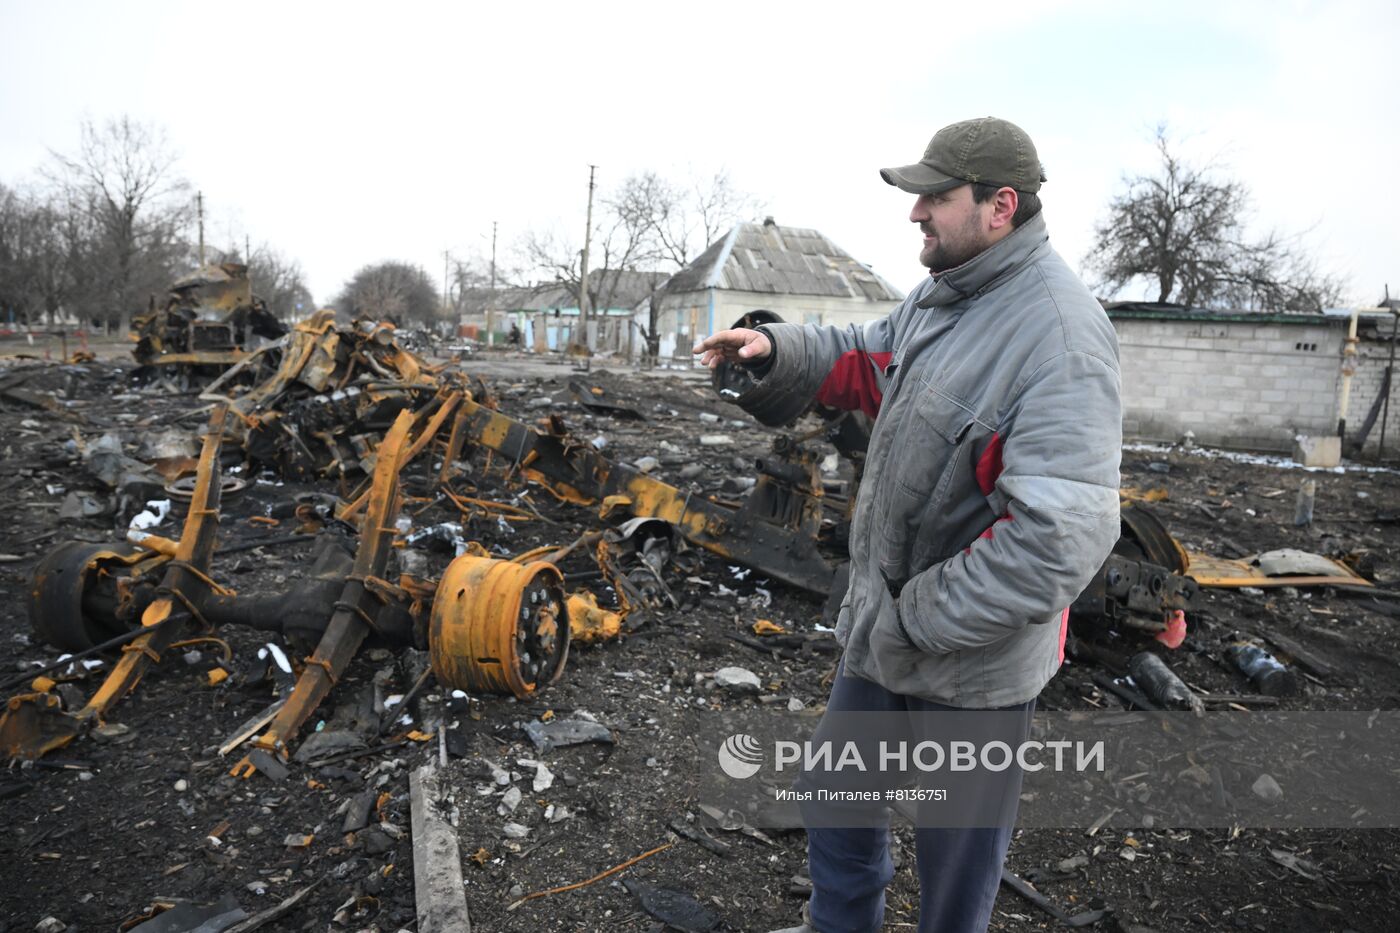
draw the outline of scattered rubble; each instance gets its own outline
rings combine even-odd
[[[420,866],[412,774],[429,761],[441,772],[432,810],[460,844],[458,881],[480,929],[581,929],[623,919],[764,928],[790,922],[798,902],[783,898],[802,871],[802,836],[755,830],[743,815],[692,805],[689,819],[666,794],[677,748],[718,706],[819,712],[835,653],[818,598],[839,567],[842,522],[859,476],[850,457],[832,461],[824,432],[808,438],[736,426],[725,446],[699,443],[721,401],[692,379],[636,381],[599,372],[584,381],[500,375],[487,387],[401,354],[392,331],[319,322],[213,388],[229,429],[200,436],[189,403],[158,385],[127,393],[126,373],[90,362],[69,389],[70,367],[34,367],[23,389],[41,403],[0,407],[20,472],[0,479],[17,506],[0,573],[15,597],[0,637],[14,637],[11,670],[44,719],[76,713],[118,668],[143,667],[138,688],[108,706],[95,727],[0,781],[8,805],[35,814],[0,843],[14,867],[3,908],[30,929],[48,914],[84,928],[132,922],[169,894],[200,910],[230,891],[250,920],[282,909],[268,924],[425,929],[413,876]],[[1400,484],[1386,472],[1316,473],[1312,524],[1293,525],[1296,476],[1272,466],[1160,449],[1124,455],[1125,486],[1161,493],[1125,508],[1125,540],[1074,619],[1067,665],[1041,699],[1051,710],[1181,704],[1180,693],[1150,688],[1144,651],[1204,708],[1392,708],[1398,700],[1391,590]],[[1044,899],[999,901],[1000,928],[1029,931],[1060,912],[1073,921],[1112,910],[1120,925],[1181,929],[1283,876],[1365,877],[1375,858],[1395,861],[1393,840],[1375,837],[1363,858],[1344,834],[1195,833],[1148,827],[1089,846],[1079,832],[1021,833],[1007,868]],[[511,678],[445,668],[439,603],[477,567],[484,587],[503,566],[537,569],[506,587],[512,612],[547,604],[569,652],[556,663],[535,615]],[[212,445],[208,484],[128,543],[127,524]],[[1295,909],[1318,929],[1387,894],[1361,887],[1343,904],[1319,891]],[[45,625],[30,629],[17,608],[35,570],[54,559],[69,582],[39,594]],[[156,665],[138,648],[91,671],[43,642],[75,653],[124,637],[166,658]],[[375,623],[341,662],[328,619],[339,612]],[[170,607],[169,630],[134,631],[162,587],[185,598]],[[901,871],[889,896],[892,922],[913,920],[912,880]],[[1292,692],[1241,661],[1243,644],[1268,657],[1292,679]],[[1269,803],[1284,789],[1257,772],[1229,791]],[[357,558],[381,553],[358,597],[347,593]],[[69,493],[105,506],[58,519]],[[245,483],[241,499],[226,499],[216,471]],[[80,876],[94,898],[71,902],[63,889]],[[206,563],[195,550],[201,526],[216,529]],[[313,438],[295,453],[276,449],[290,435]],[[897,829],[895,849],[911,861],[912,838]],[[286,353],[294,345],[306,361],[295,373]]]

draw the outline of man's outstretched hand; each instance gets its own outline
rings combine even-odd
[[[758,362],[772,354],[772,345],[768,337],[760,331],[740,328],[720,331],[697,343],[691,352],[701,355],[700,362],[713,370],[722,359],[731,362]]]

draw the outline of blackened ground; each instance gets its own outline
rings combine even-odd
[[[697,801],[678,797],[669,764],[708,716],[738,705],[785,709],[790,698],[819,710],[834,655],[818,652],[787,661],[727,639],[764,617],[798,632],[814,632],[821,603],[705,553],[699,573],[669,580],[682,606],[652,616],[618,642],[574,650],[561,682],[527,702],[488,696],[455,717],[466,746],[452,764],[467,894],[476,929],[487,931],[656,929],[622,879],[685,891],[718,913],[732,929],[760,931],[795,923],[801,900],[790,891],[806,860],[801,832],[775,836],[772,846],[737,833],[722,835],[729,854],[717,856],[667,828],[696,814]],[[227,628],[234,677],[214,688],[205,680],[221,649],[206,643],[175,651],[109,717],[130,729],[119,744],[83,739],[37,764],[4,773],[0,930],[28,930],[49,914],[80,930],[112,930],[164,897],[210,902],[230,892],[251,914],[318,880],[314,894],[271,929],[387,930],[414,929],[408,771],[436,753],[436,743],[415,743],[316,770],[294,761],[285,780],[233,780],[217,745],[274,698],[274,685],[251,672],[262,634]],[[1099,929],[1322,931],[1395,930],[1400,834],[1390,831],[1135,830],[1018,832],[1008,864],[1071,913],[1103,904],[1114,912]],[[201,404],[195,398],[131,392],[126,364],[100,362],[81,367],[32,366],[23,385],[63,402],[67,416],[0,399],[5,524],[0,539],[0,639],[4,676],[57,655],[30,640],[23,599],[33,563],[63,540],[115,541],[114,519],[60,520],[57,512],[68,490],[105,493],[64,445],[76,432],[88,442],[111,430],[132,444]],[[1183,543],[1218,555],[1288,546],[1311,551],[1372,551],[1381,582],[1400,579],[1400,476],[1389,472],[1317,473],[1317,522],[1295,529],[1292,503],[1302,472],[1175,451],[1126,451],[1124,484],[1170,493],[1153,508]],[[1184,680],[1208,693],[1253,693],[1219,658],[1232,633],[1281,632],[1306,645],[1339,671],[1284,703],[1295,709],[1395,709],[1400,700],[1398,620],[1330,590],[1309,589],[1252,595],[1208,590],[1192,623],[1192,642],[1167,658]],[[696,490],[717,495],[737,456],[751,462],[774,436],[718,400],[696,375],[592,374],[584,378],[647,414],[645,423],[590,415],[570,401],[568,368],[495,360],[480,364],[508,413],[530,420],[558,410],[582,438],[605,437],[607,454],[625,460],[656,455],[661,477],[675,483],[687,464],[703,465]],[[314,719],[334,731],[364,715],[377,696],[405,691],[422,656],[367,648]],[[530,499],[550,521],[520,522],[509,535],[495,521],[472,522],[467,536],[512,553],[543,543],[563,544],[600,523],[591,512],[553,502],[536,488]],[[305,572],[308,544],[216,557],[214,576],[243,593],[275,591]],[[585,745],[538,754],[518,723],[585,710],[614,730],[615,746]],[[230,545],[288,533],[248,522],[251,516],[305,488],[257,483],[222,519],[221,540]],[[1094,665],[1069,663],[1044,692],[1043,706],[1069,710],[1121,707],[1090,680]],[[913,929],[917,916],[912,839],[901,829],[895,839],[901,866],[890,892],[887,929]],[[991,929],[1023,932],[1058,926],[1045,913],[1003,888]],[[509,817],[497,813],[500,796],[478,796],[484,758],[517,771],[524,799]],[[751,669],[765,687],[757,699],[708,690],[703,674],[730,665]],[[676,844],[624,872],[590,886],[508,907],[523,894],[580,881],[669,841]],[[386,794],[370,831],[342,834],[343,807],[368,789]],[[557,776],[549,790],[534,794],[525,759],[542,758]],[[1271,850],[1293,853],[1318,868],[1316,881],[1281,866]],[[478,496],[507,495],[494,480],[478,476]],[[731,446],[700,447],[701,433],[731,435]],[[505,839],[507,820],[529,827],[524,839]],[[1082,854],[1088,861],[1067,873],[1054,870],[1061,861]],[[438,505],[417,517],[419,525],[449,516]],[[550,805],[573,814],[556,824],[544,819]],[[1121,857],[1127,835],[1138,844],[1133,862]],[[547,394],[552,408],[530,406]]]

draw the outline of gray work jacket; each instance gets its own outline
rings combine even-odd
[[[965,264],[922,282],[887,318],[845,328],[784,324],[763,326],[775,349],[770,368],[738,403],[768,425],[784,424],[798,416],[814,398],[845,398],[849,406],[877,410],[850,536],[851,574],[836,633],[845,650],[845,670],[894,691],[968,709],[1019,705],[1037,695],[1062,663],[1068,607],[1100,567],[1119,536],[1120,386],[1117,337],[1102,307],[1050,245],[1043,218],[1038,215]]]

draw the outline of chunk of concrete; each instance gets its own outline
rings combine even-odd
[[[1295,439],[1295,446],[1293,456],[1294,461],[1305,467],[1330,468],[1338,466],[1341,461],[1341,438],[1337,436],[1317,436],[1297,435]]]
[[[714,679],[717,687],[735,694],[755,694],[761,692],[761,684],[756,674],[744,668],[736,667],[725,667],[715,672]]]

